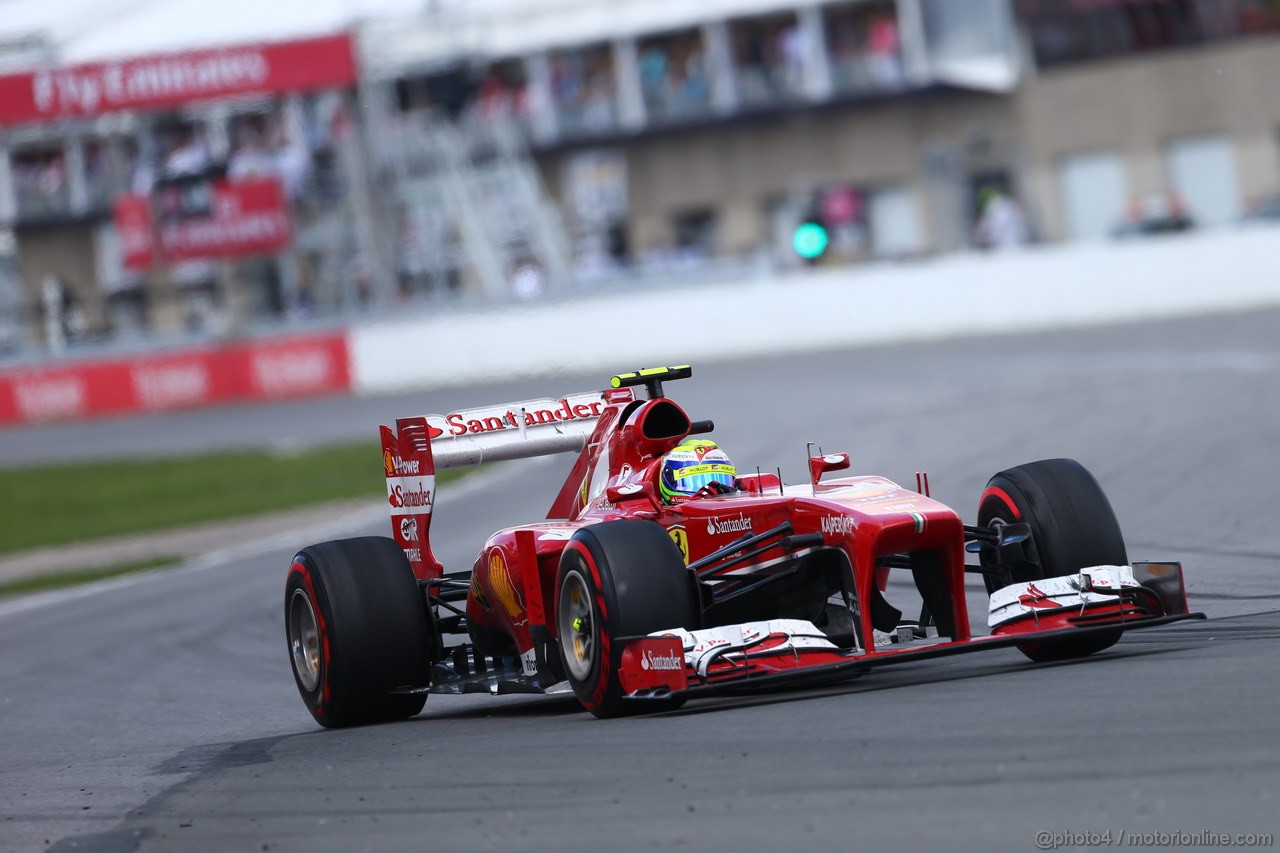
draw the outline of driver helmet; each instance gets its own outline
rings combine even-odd
[[[685,440],[666,455],[663,461],[659,482],[661,496],[668,503],[678,498],[690,498],[713,483],[721,484],[722,491],[736,491],[735,479],[736,470],[729,458],[713,440]]]

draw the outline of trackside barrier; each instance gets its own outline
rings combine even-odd
[[[229,402],[259,402],[345,392],[352,390],[347,333],[334,333],[237,342],[218,346],[196,347],[98,361],[64,362],[38,367],[14,368],[0,373],[0,426],[191,408]]]
[[[430,317],[368,323],[330,334],[290,336],[108,359],[0,369],[0,426],[172,410],[235,402],[258,402],[349,392],[372,394],[575,372],[611,372],[626,364],[702,362],[827,349],[1172,318],[1280,305],[1280,273],[1275,272],[1280,226],[1256,226],[1230,231],[1129,242],[1031,249],[997,256],[952,256],[927,262],[806,272],[685,287],[651,288],[501,310],[444,312]]]
[[[952,256],[927,262],[796,273],[756,280],[629,292],[562,303],[538,303],[498,312],[441,314],[430,318],[371,323],[351,329],[352,383],[358,393],[382,393],[569,372],[612,371],[623,365],[705,361],[845,347],[1181,317],[1280,304],[1280,227],[1252,226],[1235,230],[1117,243],[1036,248],[999,255]]]

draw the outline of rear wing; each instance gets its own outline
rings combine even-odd
[[[440,578],[444,569],[431,552],[428,533],[435,496],[435,470],[583,450],[607,405],[635,399],[630,387],[599,392],[585,392],[554,399],[541,399],[398,419],[395,429],[382,425],[381,434],[384,467],[394,540],[403,548],[419,579]]]
[[[445,415],[428,415],[423,418],[436,468],[440,469],[581,450],[592,433],[607,403],[603,392],[585,392],[566,396],[557,400],[543,399],[463,410]]]

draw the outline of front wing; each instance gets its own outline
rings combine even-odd
[[[791,619],[770,620],[696,631],[677,630],[624,639],[619,674],[624,696],[639,700],[825,682],[856,676],[879,667],[984,650],[1064,641],[1084,643],[1098,636],[1165,625],[1189,619],[1205,619],[1204,613],[1188,611],[1180,566],[1174,563],[1150,564],[1136,564],[1142,584],[1113,592],[1097,587],[1099,594],[1080,599],[1081,604],[1041,609],[1045,603],[1036,601],[1020,619],[1004,621],[993,635],[958,641],[943,639],[916,639],[913,631],[903,628],[905,643],[897,643],[898,637],[880,637],[884,644],[866,648],[842,649],[835,646],[812,623]]]
[[[854,650],[767,650],[762,652],[742,651],[702,676],[686,665],[675,669],[655,669],[647,661],[652,658],[668,658],[681,653],[679,637],[641,637],[626,641],[619,675],[626,697],[637,700],[713,694],[768,687],[797,686],[855,677],[880,667],[991,649],[1006,648],[1026,643],[1085,638],[1114,631],[1119,627],[1126,631],[1160,626],[1190,619],[1206,619],[1205,614],[1196,613],[1126,620],[1122,625],[1111,624],[1085,628],[1071,628],[1013,635],[987,636],[964,641],[946,641],[914,648],[867,653]]]

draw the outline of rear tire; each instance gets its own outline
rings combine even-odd
[[[1018,466],[1001,472],[992,477],[979,503],[978,526],[994,526],[1022,521],[1031,528],[1031,541],[1023,546],[1039,567],[1029,566],[1012,573],[1011,584],[1074,574],[1085,566],[1129,564],[1122,533],[1108,500],[1094,477],[1080,463],[1070,459],[1049,459]],[[1047,662],[1083,657],[1110,647],[1120,638],[1120,630],[1069,640],[1024,644],[1017,647],[1032,661]],[[995,577],[985,576],[989,594],[1002,586]],[[994,556],[985,550],[980,557],[984,566],[994,565]]]
[[[286,637],[298,691],[315,720],[323,726],[333,728],[404,719],[420,713],[426,701],[425,694],[392,694],[401,687],[427,687],[435,642],[428,609],[405,555],[397,544],[385,536],[329,541],[307,547],[296,555],[288,573],[285,594]]]
[[[697,627],[699,615],[693,584],[680,552],[660,524],[644,520],[622,520],[586,526],[575,533],[562,554],[557,580],[556,619],[560,664],[581,705],[598,718],[679,708],[685,698],[624,700],[618,672],[623,650],[617,638],[642,636],[659,630]]]

